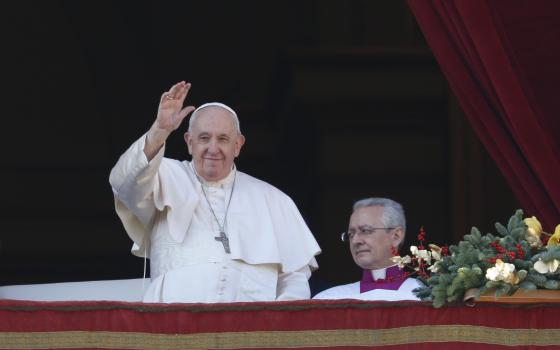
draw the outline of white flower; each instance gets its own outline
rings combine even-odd
[[[440,261],[436,261],[434,264],[429,267],[428,266],[428,270],[432,273],[437,273],[439,269],[438,264],[439,266],[438,262]]]
[[[441,260],[441,254],[438,252],[436,252],[432,250],[431,253],[432,258],[437,261]]]
[[[415,246],[411,246],[410,248],[412,255],[413,255],[418,258],[423,260],[428,264],[432,263],[431,262],[431,253],[428,251],[424,249],[420,250]]]
[[[556,259],[553,260],[546,263],[541,260],[538,260],[534,265],[534,269],[540,273],[543,274],[549,273],[553,273],[557,270],[560,265],[560,261]]]
[[[525,238],[528,243],[532,248],[536,248],[542,246],[542,241],[541,243],[540,237],[542,233],[542,225],[534,215],[533,217],[524,219],[524,222],[527,227]]]
[[[442,248],[434,244],[429,244],[429,247],[431,251],[432,260],[433,259],[437,261],[441,260],[442,258],[441,254]]]
[[[540,237],[531,234],[527,234],[525,237],[526,240],[530,247],[535,248],[542,246],[542,243]]]
[[[500,274],[499,270],[497,267],[494,267],[487,269],[486,276],[487,279],[493,281],[498,281],[498,278]]]
[[[542,233],[542,226],[541,224],[535,216],[530,217],[532,218],[526,218],[525,217],[524,222],[527,227],[527,233],[534,236],[539,237]]]
[[[488,269],[486,273],[486,278],[492,281],[503,281],[507,283],[514,284],[519,283],[519,279],[515,271],[515,267],[513,264],[505,263],[500,259],[497,259],[494,267]]]
[[[431,253],[428,251],[424,249],[425,250],[419,250],[418,253],[418,257],[422,259],[428,263],[429,265],[431,262]]]
[[[391,259],[394,263],[398,264],[398,267],[402,269],[403,268],[408,264],[411,263],[411,257],[407,255],[403,257],[397,256],[395,256],[391,257]]]

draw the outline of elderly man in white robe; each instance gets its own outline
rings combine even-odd
[[[116,211],[133,243],[132,254],[150,258],[150,282],[144,293],[144,302],[198,302],[211,303],[308,299],[310,295],[309,280],[311,271],[318,268],[315,257],[320,252],[320,248],[292,200],[277,188],[237,170],[234,163],[244,143],[236,113],[229,107],[220,103],[209,103],[199,107],[183,106],[191,85],[183,81],[174,85],[161,96],[156,120],[148,132],[133,144],[120,158],[110,174],[110,180],[115,198]],[[169,136],[192,111],[188,131],[183,135],[192,161],[178,161],[164,157],[165,143]]]
[[[366,198],[355,203],[350,219],[348,231],[343,233],[341,239],[350,244],[350,251],[355,262],[362,270],[362,279],[357,282],[330,288],[315,295],[313,299],[350,299],[396,301],[405,300],[419,300],[412,291],[422,285],[416,279],[411,278],[392,261],[392,257],[404,240],[406,227],[404,211],[400,204],[390,199],[384,198]]]

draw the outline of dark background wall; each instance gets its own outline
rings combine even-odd
[[[131,244],[115,213],[107,175],[120,154],[152,125],[160,94],[176,81],[187,80],[193,84],[189,100],[194,105],[217,100],[228,104],[238,111],[247,141],[237,167],[280,188],[294,199],[323,250],[315,278],[333,283],[350,282],[360,276],[346,248],[339,240],[355,200],[371,196],[388,196],[404,204],[409,226],[406,246],[414,244],[419,227],[424,225],[430,241],[453,244],[474,225],[485,231],[492,230],[494,221],[505,221],[519,205],[461,113],[404,0],[398,0],[314,1],[22,1],[3,6],[1,17],[3,88],[0,179],[3,186],[0,216],[0,284],[34,283],[141,277],[143,261],[129,254]],[[167,156],[184,159],[187,154],[179,132],[168,141]]]

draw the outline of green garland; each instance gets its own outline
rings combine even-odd
[[[560,268],[556,269],[560,260],[560,247],[543,245],[539,240],[538,245],[529,242],[530,234],[528,227],[523,218],[523,210],[517,210],[515,214],[509,219],[507,227],[499,223],[495,224],[496,234],[488,233],[484,235],[475,227],[456,245],[449,246],[449,255],[442,257],[433,264],[431,273],[419,274],[418,279],[425,285],[412,291],[423,300],[431,300],[434,307],[438,308],[450,303],[463,301],[466,290],[476,288],[476,299],[483,293],[489,290],[494,290],[497,297],[504,295],[510,295],[519,288],[530,289],[560,289]],[[498,280],[487,278],[488,269],[497,269],[511,263],[516,269],[504,280]],[[539,272],[533,267],[540,259],[545,266],[549,262],[552,270],[546,273]],[[511,273],[512,266],[508,265]]]

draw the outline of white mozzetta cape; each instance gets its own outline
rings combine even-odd
[[[134,243],[132,253],[138,256],[144,256],[144,252],[149,253],[149,238],[156,210],[165,217],[170,235],[178,244],[185,239],[195,209],[204,199],[200,183],[196,178],[187,161],[182,162],[163,157],[164,147],[149,164],[143,151],[145,135],[130,147],[121,157],[111,172],[110,181],[115,197],[116,210],[128,234]],[[320,253],[320,248],[292,200],[278,189],[247,174],[237,171],[235,186],[227,219],[228,235],[230,242],[231,254],[230,258],[250,264],[278,264],[281,273],[293,272],[308,266],[312,270],[318,267],[314,256]]]

